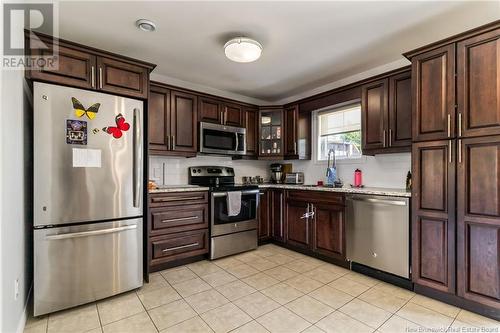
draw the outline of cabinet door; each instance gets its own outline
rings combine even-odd
[[[313,251],[317,252],[326,256],[341,260],[345,260],[345,233],[344,206],[338,205],[317,204],[313,203],[314,218],[313,237]]]
[[[201,96],[197,99],[199,99],[199,104],[198,108],[199,112],[198,119],[202,122],[208,122],[213,123],[222,124],[222,116],[223,112],[220,100],[218,100],[206,97]]]
[[[311,234],[310,226],[312,218],[307,217],[309,205],[306,201],[287,200],[285,213],[286,225],[286,244],[304,248],[310,248],[310,243]]]
[[[53,70],[41,68],[42,69],[33,69],[29,70],[28,75],[30,78],[49,82],[77,87],[81,88],[94,89],[96,88],[96,57],[88,53],[65,47],[60,45],[59,48],[57,68]],[[32,49],[32,56],[49,56],[43,49]],[[47,43],[45,39],[43,43]]]
[[[242,110],[241,106],[234,104],[230,104],[224,103],[223,108],[224,125],[240,127],[242,126]]]
[[[195,153],[197,150],[197,97],[196,95],[175,91],[171,91],[171,125],[170,125],[172,145],[172,151],[181,152],[188,152]]]
[[[412,117],[411,81],[411,70],[397,75],[391,76],[389,79],[389,120],[388,147],[408,147],[408,151],[410,150],[412,139],[412,129],[411,125]]]
[[[500,135],[491,137],[474,138],[459,140],[459,159],[457,169],[457,278],[457,291],[459,296],[500,310]]]
[[[282,159],[284,155],[284,143],[283,145],[284,138],[283,127],[284,129],[283,113],[283,109],[274,107],[267,107],[259,109],[259,157]]]
[[[243,112],[243,125],[246,129],[246,155],[257,155],[258,149],[258,141],[257,143],[258,129],[257,125],[258,111],[255,109],[245,108]]]
[[[102,91],[128,96],[142,98],[148,98],[148,86],[149,76],[148,69],[140,66],[104,57],[97,57],[98,77],[98,89]]]
[[[412,153],[413,173],[412,206],[412,279],[415,283],[449,293],[455,293],[455,167],[454,140],[444,140],[440,141],[426,142],[414,144]]]
[[[455,64],[455,44],[451,44],[416,56],[412,60],[412,84],[413,88],[412,93],[413,115],[412,124],[414,141],[437,140],[455,137],[455,105],[454,101],[455,91],[455,80],[454,76]]]
[[[312,113],[307,111],[305,112],[299,112],[298,121],[298,125],[297,142],[298,158],[302,160],[311,160],[311,121]]]
[[[151,154],[160,153],[170,150],[170,92],[169,90],[159,86],[151,85],[150,94],[148,102],[148,133],[149,149]]]
[[[285,117],[285,148],[285,158],[290,159],[294,159],[298,158],[298,137],[297,139],[298,131],[298,118],[299,116],[298,105],[294,105],[285,109],[284,113]]]
[[[259,215],[258,234],[259,240],[265,240],[270,238],[271,234],[270,218],[269,201],[269,191],[259,191]]]
[[[273,240],[280,242],[285,242],[285,229],[286,225],[283,212],[284,208],[284,192],[281,190],[273,190],[269,192],[271,196],[270,199],[270,214],[272,226],[272,236]]]
[[[500,28],[493,31],[474,37],[458,43],[457,48],[457,91],[458,113],[458,136],[470,137],[475,136],[496,135],[500,134]]]
[[[362,86],[361,112],[362,114],[362,149],[364,150],[385,148],[386,144],[386,127],[388,108],[388,79],[383,79]]]

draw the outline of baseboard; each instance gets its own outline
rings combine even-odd
[[[26,323],[28,316],[28,306],[30,302],[30,299],[33,288],[33,284],[31,284],[29,289],[28,294],[25,300],[25,303],[23,312],[21,317],[18,323],[16,332],[19,333],[23,333]]]

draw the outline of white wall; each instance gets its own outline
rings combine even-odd
[[[241,184],[243,176],[250,176],[254,177],[258,175],[267,180],[270,178],[269,167],[270,161],[242,160],[233,160],[229,157],[217,156],[200,156],[192,158],[159,157],[155,156],[150,158],[149,173],[149,179],[153,180],[159,185],[183,185],[188,184],[188,167],[193,166],[230,166],[235,168],[235,181]]]
[[[25,89],[24,71],[18,70],[14,71],[2,71],[1,86],[0,135],[0,182],[1,186],[0,203],[0,235],[1,305],[0,332],[15,332],[23,329],[25,320],[25,308],[32,280],[31,243],[31,178],[30,174],[31,152],[28,138],[31,131],[29,123],[29,104],[24,93]],[[17,300],[13,299],[15,279],[19,279],[19,295]]]

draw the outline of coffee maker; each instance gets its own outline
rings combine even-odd
[[[283,181],[283,175],[284,177],[283,170],[283,165],[281,164],[275,163],[270,165],[271,175],[271,182],[277,184],[281,184]]]

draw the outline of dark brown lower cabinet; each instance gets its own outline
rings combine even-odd
[[[285,205],[286,244],[289,246],[302,249],[327,257],[341,261],[346,260],[345,251],[345,199],[343,194],[335,193],[327,193],[307,191],[287,191]]]
[[[176,265],[176,261],[183,259],[187,259],[207,254],[209,249],[208,230],[209,213],[208,208],[208,192],[175,192],[173,193],[153,193],[149,195],[148,240],[147,249],[149,272],[158,271]]]
[[[270,221],[272,229],[272,237],[274,241],[281,242],[285,242],[285,230],[286,224],[283,213],[284,207],[284,198],[285,194],[283,190],[278,190],[274,189],[269,191],[270,199]]]
[[[287,200],[286,203],[285,215],[286,221],[286,243],[290,245],[307,249],[311,247],[311,228],[312,218],[308,217],[310,204],[306,201],[294,200]]]
[[[454,152],[455,140],[443,140],[442,141],[422,142],[413,145],[412,159],[413,179],[412,204],[412,279],[414,283],[449,293],[455,294],[455,169],[456,157]]]
[[[457,292],[459,296],[500,310],[500,136],[492,136],[458,140],[457,191]]]
[[[312,245],[313,251],[335,259],[344,260],[346,256],[345,229],[344,205],[319,203],[312,205],[314,214],[313,234]]]
[[[270,191],[266,190],[261,190],[259,193],[259,216],[258,231],[258,235],[259,241],[265,241],[270,239],[272,230],[270,220]]]

